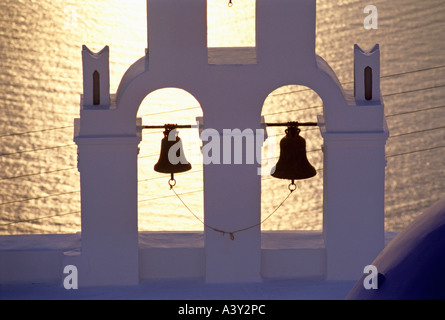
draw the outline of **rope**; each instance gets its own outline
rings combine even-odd
[[[219,229],[209,225],[206,223],[195,214],[174,189],[174,187],[170,185],[172,190],[175,195],[189,212],[199,221],[206,227],[216,232],[221,233],[224,235],[229,234],[231,240],[235,240],[235,234],[241,232],[246,231],[261,225],[271,217],[286,201],[295,190],[295,188],[290,186],[296,186],[293,182],[289,187],[289,191],[290,191],[286,197],[284,199],[267,217],[260,222],[245,228],[240,229],[233,231],[227,231]]]

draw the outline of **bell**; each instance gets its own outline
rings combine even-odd
[[[164,132],[164,137],[161,142],[161,147],[160,156],[158,162],[154,165],[154,170],[161,173],[170,173],[172,177],[174,181],[173,174],[178,173],[189,171],[192,167],[190,163],[186,159],[184,155],[182,143],[181,139],[177,135],[176,130],[171,128],[167,128]],[[168,137],[173,134],[176,136],[172,139]],[[173,147],[175,148],[170,152],[170,149]],[[168,157],[170,153],[171,158]]]
[[[306,140],[299,135],[301,130],[297,127],[289,126],[286,131],[286,136],[280,141],[280,156],[276,166],[272,168],[271,175],[276,178],[292,180],[292,184],[296,180],[307,179],[316,175],[316,170],[309,162],[306,155]]]

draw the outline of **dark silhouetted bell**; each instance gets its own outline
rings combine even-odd
[[[292,126],[287,128],[285,137],[280,141],[280,157],[275,167],[271,171],[271,175],[276,178],[283,179],[296,180],[307,179],[316,175],[316,170],[309,162],[306,155],[306,140],[299,135],[301,129]]]
[[[154,170],[161,173],[170,173],[174,181],[173,174],[178,173],[189,171],[192,167],[190,163],[186,159],[183,150],[182,141],[177,135],[177,131],[171,128],[167,128],[164,132],[164,138],[162,139],[161,146],[160,156],[158,162],[154,165]]]

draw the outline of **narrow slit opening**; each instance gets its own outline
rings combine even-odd
[[[100,76],[98,71],[96,69],[93,74],[93,105],[100,105]]]
[[[365,99],[368,100],[372,100],[372,68],[368,66],[368,67],[365,68],[364,73],[364,77],[365,95]]]

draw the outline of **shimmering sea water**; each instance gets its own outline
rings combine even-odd
[[[77,149],[73,141],[73,120],[79,116],[79,97],[82,91],[82,72],[81,49],[83,44],[96,51],[110,45],[111,93],[116,92],[121,78],[129,66],[144,55],[147,41],[145,1],[89,0],[1,0],[0,8],[0,234],[70,233],[80,231],[80,186],[77,168]],[[317,33],[316,52],[330,64],[345,88],[352,88],[353,72],[353,45],[357,43],[366,50],[378,42],[381,47],[381,87],[384,97],[386,118],[391,135],[386,146],[387,160],[385,198],[385,224],[388,231],[400,231],[426,208],[445,195],[445,6],[442,0],[414,0],[374,1],[379,17],[377,30],[366,30],[363,26],[365,1],[351,0],[336,1],[318,0],[317,5]],[[162,132],[144,132],[139,159],[139,230],[202,230],[203,226],[172,194],[167,185],[165,176],[153,171],[153,165],[158,160]],[[263,225],[263,230],[286,230],[290,229],[319,230],[322,225],[323,182],[321,140],[318,129],[303,129],[302,134],[307,142],[308,158],[318,170],[318,175],[313,179],[298,183],[299,190]],[[255,45],[253,0],[233,0],[234,6],[229,9],[225,0],[209,0],[209,46],[250,46]],[[266,121],[317,121],[317,115],[323,113],[322,102],[316,93],[297,86],[285,86],[271,93],[264,104],[263,111]],[[198,102],[186,92],[179,89],[163,89],[147,96],[138,113],[145,123],[193,123],[202,112]],[[182,130],[180,134],[193,169],[181,175],[177,191],[198,216],[203,216],[203,176],[199,137],[196,131]],[[262,214],[265,219],[287,194],[287,182],[262,176]],[[282,129],[269,129],[268,135],[277,142],[283,136]]]

